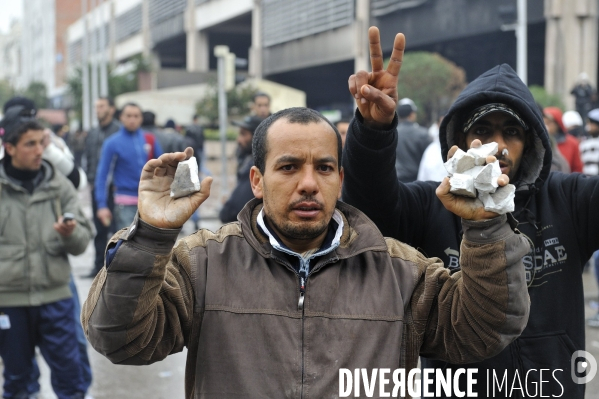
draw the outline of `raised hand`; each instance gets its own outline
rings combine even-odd
[[[449,177],[445,177],[437,189],[436,194],[443,204],[448,210],[464,219],[473,220],[478,220],[489,219],[498,216],[495,212],[484,211],[483,203],[477,198],[469,198],[455,195],[450,193],[450,188]],[[509,182],[509,177],[505,174],[501,174],[497,181],[499,186],[506,186]],[[472,141],[470,148],[477,148],[482,146],[482,142],[477,139]],[[448,160],[454,155],[458,148],[455,144],[448,152]],[[496,157],[490,154],[486,159],[486,163],[491,163],[496,161]]]
[[[212,178],[207,176],[201,183],[200,191],[189,196],[173,199],[170,195],[170,187],[173,180],[178,163],[190,158],[193,154],[193,148],[187,147],[184,152],[166,153],[155,159],[148,161],[143,168],[140,180],[138,199],[138,209],[140,218],[153,226],[161,228],[180,228],[191,216],[200,205],[209,197]]]
[[[369,38],[370,55],[372,72],[360,71],[350,76],[348,83],[350,92],[355,99],[358,108],[363,117],[366,124],[378,128],[386,128],[393,120],[398,99],[397,87],[398,77],[402,62],[405,45],[405,36],[399,32],[395,37],[393,50],[386,70],[385,68],[380,40],[380,34],[377,27],[370,27],[368,32]]]

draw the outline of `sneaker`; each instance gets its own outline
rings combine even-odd
[[[587,320],[587,325],[590,327],[599,328],[599,312],[592,317],[588,319]]]

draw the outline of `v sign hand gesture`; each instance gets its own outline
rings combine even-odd
[[[350,76],[348,83],[350,92],[355,99],[358,108],[364,119],[365,124],[373,127],[383,129],[392,123],[398,98],[397,85],[405,47],[405,36],[399,32],[395,37],[393,49],[388,65],[385,70],[379,32],[377,27],[370,27],[368,32],[372,72],[360,71]]]

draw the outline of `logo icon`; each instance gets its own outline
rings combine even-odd
[[[574,352],[571,358],[571,375],[574,383],[579,384],[585,384],[591,381],[595,376],[597,372],[597,362],[594,356],[590,353],[583,350],[579,350]]]

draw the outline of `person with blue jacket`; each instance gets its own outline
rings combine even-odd
[[[137,211],[137,200],[139,180],[143,167],[148,160],[159,157],[163,152],[158,141],[151,133],[145,132],[140,129],[142,122],[142,110],[136,103],[127,103],[122,109],[120,120],[122,124],[121,129],[104,141],[97,170],[95,182],[95,198],[98,205],[97,217],[106,226],[110,225],[113,216],[108,207],[108,196],[114,194],[108,192],[109,174],[114,186],[115,221],[117,229],[129,226]]]
[[[530,318],[522,335],[495,356],[482,362],[457,365],[431,358],[422,358],[422,367],[443,369],[478,368],[478,397],[487,397],[487,387],[493,387],[493,375],[500,382],[507,377],[502,390],[495,385],[494,397],[526,397],[542,386],[542,395],[576,399],[584,399],[584,374],[578,366],[584,366],[584,356],[578,356],[585,348],[584,301],[582,272],[586,262],[599,247],[599,206],[599,177],[551,172],[551,145],[542,115],[530,91],[510,66],[503,64],[493,68],[472,81],[456,99],[440,126],[440,140],[443,159],[447,160],[459,148],[466,151],[475,138],[483,143],[498,142],[499,148],[497,156],[502,170],[516,187],[515,210],[511,215],[519,230],[529,238],[531,249],[523,258],[531,304]],[[345,175],[342,197],[344,201],[358,208],[371,218],[384,235],[397,239],[419,249],[428,256],[440,258],[457,276],[460,271],[462,249],[460,245],[463,231],[458,218],[446,210],[434,193],[440,183],[418,181],[407,184],[398,181],[394,167],[397,142],[397,115],[394,116],[398,78],[382,71],[359,71],[349,79],[350,91],[356,99],[357,111],[349,129],[343,160]],[[378,30],[371,28],[371,43],[379,41]],[[518,377],[524,387],[518,389]],[[480,303],[483,310],[488,304]]]

